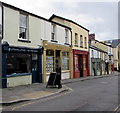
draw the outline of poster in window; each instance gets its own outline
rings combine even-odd
[[[84,70],[86,70],[86,56],[85,58],[84,56],[83,61]]]
[[[69,70],[69,58],[67,57],[63,57],[62,60],[62,70]]]
[[[78,65],[79,67],[78,62],[78,57],[79,56],[75,55],[75,71],[78,71],[79,69],[79,68]]]
[[[46,59],[46,72],[48,73],[53,72],[53,69],[54,65],[53,67],[54,63],[54,58],[51,56],[47,56]]]

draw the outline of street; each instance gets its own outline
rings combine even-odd
[[[64,92],[59,94],[55,96],[50,97],[43,99],[41,99],[30,101],[25,102],[4,107],[3,111],[66,111],[64,112],[73,111],[114,111],[118,106],[118,76],[109,76],[111,77],[107,77],[96,79],[87,80],[83,81],[75,82],[67,84],[66,85],[72,89],[72,91]]]

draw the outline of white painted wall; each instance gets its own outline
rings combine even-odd
[[[42,40],[48,40],[48,42],[51,42],[51,22],[46,21],[42,19],[29,15],[28,16],[28,37],[31,42],[31,43],[22,42],[18,41],[19,35],[19,20],[20,12],[7,7],[4,7],[4,37],[3,41],[7,41],[10,45],[17,46],[22,46],[34,48],[38,48],[38,45],[42,45]],[[56,26],[57,31],[56,33],[58,44],[64,44],[65,42],[65,27],[64,27],[57,25]],[[69,44],[71,44],[71,33],[69,29]],[[13,17],[15,18],[12,18]]]
[[[21,85],[27,85],[32,83],[32,75],[26,75],[28,76],[23,76],[11,77],[7,77],[7,87],[13,87]]]
[[[94,49],[90,48],[90,58],[92,58],[92,50],[93,52],[93,58],[100,58],[100,51],[98,51]]]

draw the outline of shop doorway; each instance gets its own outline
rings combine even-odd
[[[38,72],[38,55],[36,54],[32,54],[32,83],[39,83],[39,79],[40,79]]]
[[[80,66],[80,77],[83,77],[83,60],[82,55],[79,55],[79,59],[80,63],[79,62]]]
[[[60,66],[60,50],[56,50],[56,68],[55,66],[56,72],[58,68],[59,70]]]

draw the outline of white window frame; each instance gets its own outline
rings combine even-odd
[[[78,35],[79,34],[75,33],[75,46],[78,46]]]
[[[51,40],[56,41],[56,25],[55,24],[51,24]]]
[[[67,43],[68,45],[69,41],[69,33],[68,29],[65,29],[65,43]]]
[[[83,38],[85,39],[84,42],[85,46],[84,44],[85,48],[87,48],[87,37]]]
[[[22,40],[29,40],[28,37],[28,15],[26,14],[20,13],[20,16],[19,19],[20,17],[19,22],[20,22],[19,25],[19,38],[17,39]],[[20,21],[21,17],[21,16],[25,16],[26,18],[25,22],[26,20],[26,25],[24,26],[21,25],[21,19]],[[25,30],[25,37],[21,37],[23,36],[20,37],[20,36],[21,30],[20,32],[21,28],[23,30]],[[23,33],[23,35],[24,35],[24,34]]]

